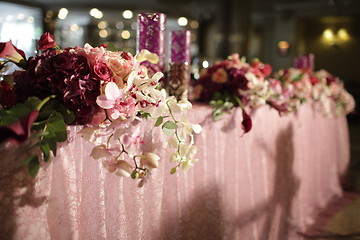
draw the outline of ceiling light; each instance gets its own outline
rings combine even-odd
[[[97,26],[98,26],[99,29],[105,29],[108,25],[109,24],[105,21],[100,21]]]
[[[121,37],[124,39],[129,39],[131,36],[130,32],[127,30],[125,30],[121,32]]]
[[[79,28],[80,27],[76,24],[72,24],[70,27],[70,30],[74,32],[76,32]]]
[[[122,16],[126,19],[131,19],[133,16],[133,12],[130,10],[125,10],[122,15],[124,15]]]
[[[209,62],[205,60],[202,62],[202,67],[204,68],[208,68],[209,66]]]
[[[99,35],[101,38],[105,38],[109,35],[108,34],[107,30],[103,29],[99,31]]]
[[[339,29],[337,33],[338,37],[342,40],[347,40],[349,39],[349,35],[346,29],[342,28],[340,29]]]
[[[33,23],[34,21],[34,17],[31,16],[27,18],[27,22],[29,23]]]
[[[186,26],[188,22],[187,18],[183,17],[179,17],[181,18],[178,18],[178,25],[181,26]]]
[[[190,22],[190,26],[192,29],[196,29],[200,26],[199,25],[198,21],[194,20]]]
[[[116,26],[117,29],[123,29],[124,28],[124,24],[120,21],[118,21],[115,26]]]
[[[68,10],[66,8],[62,8],[59,10],[58,17],[60,19],[65,19],[66,18],[68,14]]]
[[[17,16],[18,21],[19,20],[23,20],[25,17],[26,16],[22,13],[19,13]]]

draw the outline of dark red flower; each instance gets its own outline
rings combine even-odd
[[[54,39],[54,36],[51,34],[47,32],[45,33],[44,33],[38,41],[38,46],[41,51],[44,51],[50,49],[55,48],[57,45]]]
[[[75,124],[85,124],[92,120],[92,115],[96,113],[99,109],[95,99],[100,95],[100,78],[94,72],[90,70],[88,63],[85,57],[66,51],[55,55],[53,51],[47,51],[42,55],[29,59],[29,67],[24,71],[14,75],[14,81],[16,84],[16,92],[21,99],[20,101],[24,101],[30,96],[35,96],[41,99],[53,94],[57,96],[67,109],[73,111],[76,116]]]
[[[236,94],[237,94],[238,90],[238,89],[247,90],[248,88],[248,81],[246,77],[245,78],[246,70],[244,69],[234,68],[230,68],[228,72],[229,76],[229,85],[230,83],[229,90],[230,90]]]
[[[246,113],[246,112],[243,108],[242,112],[243,118],[242,124],[242,128],[244,131],[244,133],[246,133],[250,131],[252,127],[252,121],[250,115]]]
[[[16,103],[17,99],[15,92],[14,92],[12,87],[5,81],[4,80],[0,82],[0,105],[1,105],[5,108],[13,107]]]

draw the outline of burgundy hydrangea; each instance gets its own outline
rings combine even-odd
[[[0,105],[5,108],[9,108],[15,106],[17,100],[16,95],[12,88],[10,86],[6,81],[0,81]]]
[[[207,70],[206,74],[203,74],[195,84],[196,85],[202,85],[203,87],[200,97],[201,98],[197,100],[208,102],[206,101],[210,101],[215,93],[220,92],[227,93],[238,96],[240,98],[242,98],[238,90],[240,89],[245,90],[249,89],[247,88],[248,81],[246,77],[245,78],[246,69],[236,68],[235,67],[227,68],[228,64],[226,63],[219,63],[214,65]],[[215,82],[212,77],[219,68],[226,69],[227,79],[225,82]]]
[[[74,112],[76,116],[76,124],[84,124],[89,122],[93,116],[99,109],[96,103],[96,99],[100,94],[100,80],[96,74],[88,68],[89,66],[85,57],[66,51],[58,54],[54,51],[47,51],[42,55],[29,59],[28,67],[23,71],[14,74],[14,80],[16,84],[16,91],[23,101],[30,96],[36,96],[42,99],[54,93],[65,106],[68,109]]]

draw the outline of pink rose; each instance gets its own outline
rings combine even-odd
[[[120,87],[124,84],[120,81],[126,81],[127,76],[129,75],[133,68],[135,64],[134,58],[129,54],[123,55],[123,53],[115,52],[107,52],[107,58],[108,66],[112,72],[114,77],[114,82],[116,82]],[[123,58],[121,55],[125,56],[127,58]]]
[[[17,49],[12,43],[11,40],[7,42],[1,42],[0,45],[0,58],[6,59],[12,62],[21,67],[25,67],[27,64],[25,58],[25,53],[21,50]]]
[[[54,36],[51,34],[47,32],[45,33],[44,33],[38,41],[38,46],[41,51],[44,51],[50,49],[55,48],[57,45],[54,39]]]
[[[91,45],[87,44],[85,44],[84,48],[82,48],[76,49],[75,53],[85,57],[87,60],[90,66],[95,65],[97,61],[98,62],[104,62],[105,50],[103,47],[97,47],[93,48]]]
[[[220,69],[217,69],[215,73],[212,75],[211,80],[214,82],[219,83],[223,83],[227,82],[228,78],[227,72],[222,68],[218,68]]]
[[[110,81],[111,74],[110,70],[107,65],[108,64],[101,62],[97,62],[99,63],[94,64],[93,69],[94,74],[98,77],[103,81]]]

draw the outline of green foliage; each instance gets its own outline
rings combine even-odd
[[[177,170],[177,167],[173,167],[170,171],[170,174],[175,174]]]
[[[155,127],[156,127],[160,126],[163,122],[164,117],[163,116],[159,116],[155,123]]]
[[[56,157],[57,145],[58,142],[62,142],[67,140],[67,130],[66,126],[74,121],[75,115],[61,104],[54,96],[50,96],[42,101],[35,97],[28,98],[24,103],[20,103],[8,110],[0,110],[0,126],[6,126],[20,120],[28,114],[38,108],[39,112],[38,117],[32,125],[31,127],[32,135],[30,136],[32,145],[24,150],[22,153],[29,152],[37,148],[41,150],[45,162],[49,161],[51,157],[51,152]],[[20,166],[28,165],[29,173],[32,177],[35,177],[39,170],[40,166],[40,162],[38,156],[34,154],[32,154],[20,162]]]
[[[162,126],[162,129],[164,133],[168,136],[171,136],[174,132],[174,130],[178,128],[178,126],[175,122],[171,121],[169,121],[165,122]]]
[[[23,103],[19,103],[14,107],[8,110],[0,110],[0,126],[6,126],[11,124],[15,122],[24,117],[35,109],[37,105],[41,102],[38,98],[32,97],[31,96],[28,100]]]
[[[151,117],[151,115],[150,114],[146,112],[141,111],[139,112],[140,116],[141,117],[146,119]]]
[[[40,167],[40,163],[38,158],[39,157],[35,155],[33,158],[32,157],[28,165],[28,167],[29,173],[31,177],[35,177],[36,176],[38,172]]]
[[[211,106],[213,110],[212,114],[215,121],[219,120],[224,113],[230,113],[231,109],[237,106],[241,106],[241,103],[239,99],[235,96],[225,92],[224,93],[218,92],[213,95],[211,102],[210,100],[210,106]]]

